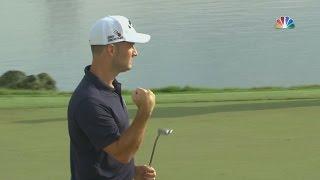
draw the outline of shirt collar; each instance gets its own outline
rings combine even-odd
[[[114,81],[112,83],[114,87],[114,88],[111,87],[105,83],[99,78],[90,71],[90,69],[91,65],[87,65],[84,70],[85,74],[85,78],[94,84],[98,88],[107,91],[115,92],[121,95],[121,83],[119,83],[115,78]]]

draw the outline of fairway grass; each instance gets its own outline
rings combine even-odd
[[[283,90],[261,91],[228,92],[203,92],[199,93],[195,92],[175,93],[157,93],[156,98],[157,104],[187,103],[198,102],[216,102],[239,101],[251,101],[274,100],[281,100],[316,99],[320,99],[320,89],[297,89],[295,90]],[[0,109],[17,108],[39,108],[66,107],[71,96],[66,94],[52,93],[47,93],[40,91],[42,93],[36,94],[24,94],[24,91],[16,91],[10,92],[5,91],[3,95],[0,94]],[[132,105],[132,101],[130,95],[126,94],[124,96],[128,105]]]
[[[320,165],[320,123],[319,119],[320,105],[320,96],[318,90],[292,91],[286,93],[273,91],[260,93],[237,92],[229,94],[220,93],[162,94],[157,95],[158,104],[148,127],[145,140],[136,157],[136,164],[148,164],[157,128],[174,128],[174,135],[160,138],[154,157],[153,164],[158,172],[158,180],[183,180],[190,179],[209,180],[213,179],[226,180],[283,180],[320,179],[319,169]],[[70,96],[29,96],[0,96],[0,161],[0,179],[11,180],[58,180],[69,179],[70,174],[69,165],[69,142],[66,117],[67,105]],[[127,95],[126,97],[131,118],[132,118],[136,110]]]

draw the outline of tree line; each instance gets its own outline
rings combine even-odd
[[[15,89],[20,89],[41,90],[57,90],[56,86],[56,82],[50,75],[46,73],[42,73],[35,75],[27,75],[23,72],[21,71],[12,70],[5,72],[0,78],[0,88]]]

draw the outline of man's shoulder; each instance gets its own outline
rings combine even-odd
[[[75,90],[72,94],[72,95],[69,102],[69,110],[73,110],[81,104],[85,104],[84,105],[88,104],[90,101],[90,105],[92,103],[98,102],[97,103],[101,101],[100,94],[100,92],[95,86],[88,82],[83,79],[79,84]]]
[[[76,90],[73,94],[71,98],[69,104],[69,108],[70,106],[77,107],[82,106],[87,107],[95,105],[102,104],[103,102],[100,95],[98,94],[101,92],[87,89],[83,89],[81,90]]]
[[[103,109],[108,109],[114,107],[115,102],[119,101],[119,100],[114,92],[108,91],[105,90],[95,86],[95,84],[83,78],[73,93],[69,102],[68,111],[71,112],[75,112],[80,110],[78,109],[82,109],[99,106],[105,108]]]

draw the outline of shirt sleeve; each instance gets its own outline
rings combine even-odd
[[[96,149],[100,150],[106,147],[116,141],[120,136],[119,130],[114,118],[112,116],[112,112],[111,108],[103,106],[95,100],[87,99],[81,102],[78,107],[74,115],[75,118],[79,126],[87,136]]]

